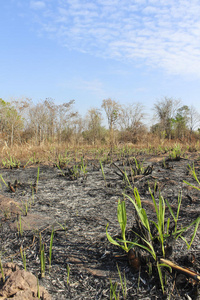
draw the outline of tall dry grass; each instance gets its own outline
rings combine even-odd
[[[0,145],[0,165],[2,160],[3,159],[13,157],[23,163],[25,163],[32,157],[36,161],[43,163],[50,163],[55,162],[59,155],[63,156],[68,155],[74,158],[75,157],[79,159],[84,156],[93,157],[95,152],[100,152],[101,148],[102,155],[108,154],[110,150],[110,146],[108,142],[106,145],[99,144],[95,145],[96,146],[83,143],[79,144],[62,142],[61,144],[55,143],[43,143],[39,145],[35,145],[27,143],[19,145],[20,144],[15,144],[11,147],[6,144],[2,142]],[[147,139],[142,141],[135,144],[131,143],[116,143],[114,146],[114,152],[120,151],[120,149],[141,150],[145,152],[155,154],[159,154],[159,152],[170,150],[179,145],[181,149],[185,152],[200,152],[200,142],[197,140],[188,141],[172,140],[164,140],[154,136],[148,135]]]

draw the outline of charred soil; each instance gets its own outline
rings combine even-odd
[[[117,218],[117,204],[119,199],[123,199],[123,192],[134,198],[133,193],[127,184],[122,173],[126,170],[133,187],[137,187],[146,210],[150,219],[154,220],[155,214],[150,193],[149,187],[153,188],[157,182],[156,198],[160,192],[176,210],[179,193],[182,191],[182,201],[179,218],[179,224],[186,226],[200,216],[200,192],[183,182],[185,180],[197,186],[187,165],[194,165],[198,176],[200,167],[200,160],[197,153],[184,158],[167,160],[167,157],[138,154],[137,160],[143,163],[144,173],[131,175],[130,166],[135,167],[133,158],[125,156],[120,160],[114,157],[108,157],[108,160],[103,162],[104,177],[98,160],[85,157],[84,162],[85,169],[81,168],[81,162],[66,166],[40,165],[38,174],[38,166],[34,165],[15,169],[1,169],[0,173],[6,184],[2,181],[2,186],[0,200],[0,238],[1,242],[0,249],[2,262],[13,262],[23,268],[22,258],[20,252],[20,246],[26,254],[26,264],[27,270],[39,278],[39,282],[49,293],[53,299],[111,299],[111,286],[116,287],[116,294],[120,294],[119,299],[165,299],[170,295],[171,299],[200,299],[198,293],[198,282],[176,271],[169,272],[166,268],[164,281],[166,295],[163,295],[159,280],[154,269],[150,270],[143,260],[139,267],[130,266],[127,255],[121,249],[108,242],[106,235],[106,226],[109,222],[109,234],[113,237],[120,237],[120,230]],[[200,227],[189,252],[183,240],[179,239],[172,245],[169,259],[179,265],[200,273]],[[131,230],[135,225],[135,211],[132,203],[127,199],[126,203],[127,219],[127,238],[131,238]],[[46,258],[45,276],[41,278],[40,259],[41,242],[43,246]],[[126,277],[126,298],[123,295],[118,269],[119,268],[123,281]],[[49,268],[51,230],[54,229],[51,264],[51,268]],[[187,231],[185,238],[191,239],[192,229]]]

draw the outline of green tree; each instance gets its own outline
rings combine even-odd
[[[173,121],[175,125],[175,133],[177,138],[182,138],[186,135],[187,131],[188,116],[189,112],[189,107],[186,105],[183,106],[177,110],[177,113],[175,119],[173,119]]]
[[[177,111],[180,107],[180,104],[181,102],[182,101],[171,98],[165,97],[161,100],[154,104],[155,117],[156,116],[159,122],[160,128],[159,132],[161,137],[161,133],[169,139],[171,139],[172,135],[173,123],[173,121],[176,115]]]

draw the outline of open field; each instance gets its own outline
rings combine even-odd
[[[188,225],[200,216],[200,191],[183,182],[184,180],[195,186],[199,187],[192,175],[191,170],[187,165],[194,166],[198,178],[200,167],[200,157],[198,151],[192,153],[182,151],[177,147],[171,150],[147,151],[126,148],[110,153],[104,149],[72,152],[63,151],[62,155],[57,153],[57,158],[52,161],[50,150],[46,156],[46,161],[39,161],[36,155],[23,160],[14,159],[11,155],[4,158],[1,170],[0,215],[1,219],[0,236],[1,241],[0,250],[2,262],[14,262],[24,269],[20,247],[25,251],[27,271],[31,272],[39,278],[40,285],[44,286],[53,299],[116,299],[119,292],[119,299],[168,299],[200,299],[198,295],[198,282],[174,270],[170,273],[168,268],[163,269],[165,290],[164,296],[157,273],[153,262],[150,269],[149,258],[144,256],[144,250],[137,248],[140,265],[135,267],[130,265],[125,251],[109,242],[106,235],[106,227],[109,222],[108,233],[115,239],[120,236],[120,228],[117,217],[118,199],[125,200],[126,204],[127,222],[126,238],[133,242],[132,228],[136,228],[135,211],[133,204],[124,194],[134,198],[134,187],[138,190],[143,206],[146,210],[148,218],[155,221],[156,215],[149,186],[153,192],[158,203],[159,193],[168,201],[175,212],[178,206],[178,198],[182,190],[182,200],[178,222],[180,228]],[[167,258],[180,266],[188,268],[200,274],[200,238],[199,229],[189,250],[182,238],[170,243],[171,251]],[[45,265],[45,276],[41,277],[41,245],[44,245]],[[194,226],[184,233],[184,237],[189,241],[194,230]],[[50,260],[50,245],[52,229],[54,229],[52,256]],[[170,210],[166,207],[165,222],[170,216]],[[124,294],[120,279],[120,273],[124,284]],[[112,288],[116,288],[115,292],[111,293]]]

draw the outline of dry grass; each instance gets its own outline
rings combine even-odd
[[[95,153],[99,153],[99,155],[107,155],[110,151],[110,147],[107,145],[98,145],[94,146],[85,144],[79,145],[64,143],[58,145],[57,143],[46,143],[39,146],[32,145],[27,143],[20,145],[16,144],[12,147],[2,143],[0,146],[0,163],[3,159],[13,157],[18,160],[22,163],[26,163],[30,158],[34,158],[35,161],[42,163],[46,163],[55,162],[58,158],[59,155],[66,155],[70,157],[79,159],[84,156],[87,156],[87,158],[94,158]],[[157,154],[162,153],[162,155],[165,150],[166,153],[178,145],[179,145],[182,151],[187,152],[200,152],[200,142],[195,140],[190,142],[186,141],[177,141],[161,140],[149,137],[147,141],[135,144],[129,143],[125,144],[125,143],[116,144],[113,149],[114,153],[122,151],[136,151],[140,151],[146,152],[150,154]]]

